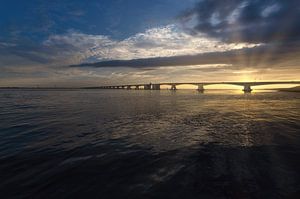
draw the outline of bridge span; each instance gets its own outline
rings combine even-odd
[[[222,84],[235,85],[243,87],[243,92],[248,93],[252,91],[252,87],[255,86],[265,85],[282,84],[292,84],[299,85],[300,81],[270,81],[262,82],[264,81],[261,82],[189,82],[169,83],[157,83],[151,84],[153,83],[145,84],[131,84],[125,85],[105,86],[101,86],[98,88],[103,89],[129,89],[127,90],[133,89],[137,90],[141,89],[146,90],[160,90],[162,85],[163,86],[170,86],[170,90],[174,90],[173,91],[177,90],[177,86],[182,85],[193,85],[197,86],[197,90],[202,93],[205,89],[204,86],[209,85],[215,85]]]

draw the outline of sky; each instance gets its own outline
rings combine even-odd
[[[300,80],[300,0],[152,0],[91,0],[87,1],[79,0],[0,0],[0,86],[65,86],[69,87],[143,83],[176,82],[231,81],[271,81]]]

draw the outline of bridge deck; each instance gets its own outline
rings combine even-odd
[[[265,85],[280,84],[300,84],[300,81],[269,81],[265,82],[173,82],[155,83],[151,85],[158,85],[162,86],[163,85],[171,85],[169,86],[176,85],[211,85],[222,84],[226,84],[242,86],[248,85],[251,86]],[[133,87],[146,86],[152,84],[127,84],[125,85],[121,85],[105,86],[101,86],[101,88],[110,87]]]

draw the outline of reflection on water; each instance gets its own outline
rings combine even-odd
[[[244,94],[239,91],[224,91],[213,90],[200,93],[190,90],[168,91],[86,90],[40,90],[36,91],[24,90],[0,90],[0,191],[6,198],[63,198],[67,197],[124,198],[293,198],[300,195],[299,159],[300,151],[300,97],[299,93],[259,92]]]

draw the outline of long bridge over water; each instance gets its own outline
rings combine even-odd
[[[133,89],[137,90],[141,89],[146,90],[160,90],[162,85],[163,86],[170,86],[170,90],[177,90],[177,86],[182,85],[193,85],[197,86],[197,90],[202,93],[205,89],[204,86],[209,85],[216,85],[223,84],[240,86],[242,87],[244,92],[251,92],[253,86],[267,85],[280,84],[292,84],[299,85],[300,81],[274,81],[258,82],[254,81],[256,82],[190,82],[170,83],[157,83],[151,84],[153,83],[145,84],[129,84],[125,85],[105,86],[101,86],[98,88],[103,89],[129,89],[127,90]]]

